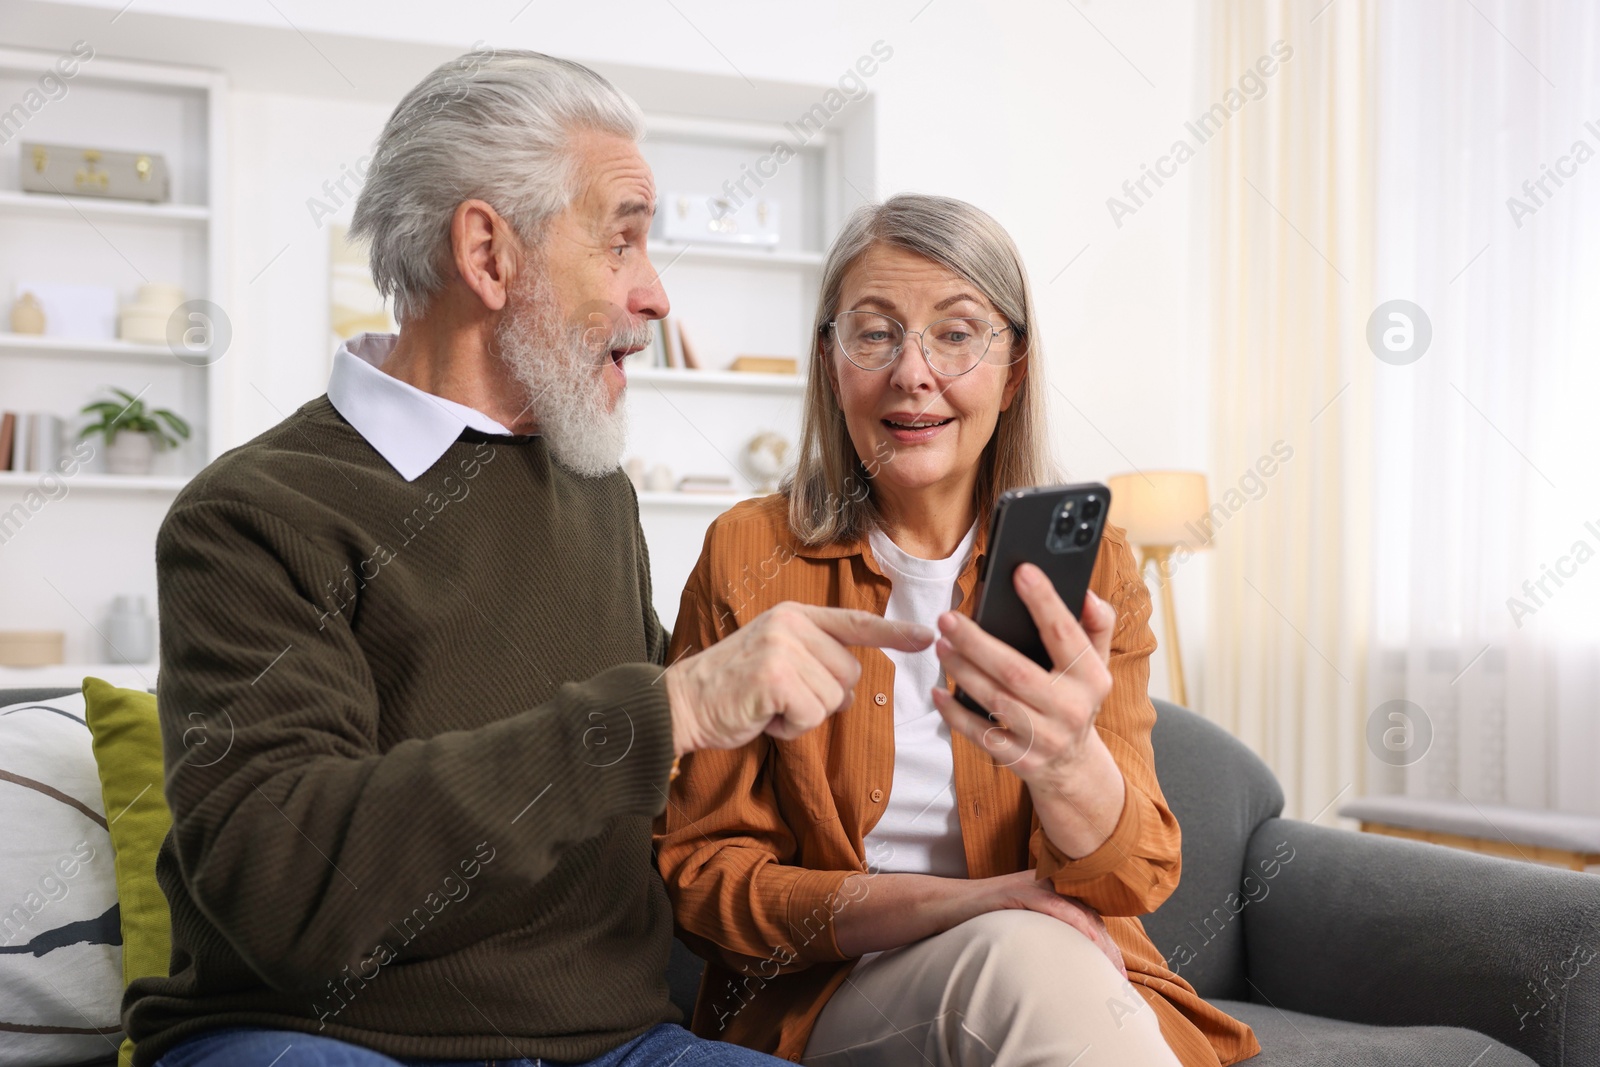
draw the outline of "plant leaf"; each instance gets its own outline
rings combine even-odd
[[[153,414],[167,423],[178,438],[187,439],[191,433],[191,429],[188,423],[175,413],[167,409],[158,409]],[[175,447],[179,442],[175,439],[173,443]]]

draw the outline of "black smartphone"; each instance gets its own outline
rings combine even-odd
[[[1037,487],[1008,491],[1000,497],[993,512],[984,569],[980,577],[974,619],[983,630],[1015,648],[1049,671],[1055,668],[1029,612],[1015,590],[1014,573],[1018,565],[1029,561],[1042,569],[1075,617],[1080,618],[1091,580],[1111,499],[1109,488],[1097,483],[1050,487]],[[955,696],[965,707],[992,720],[992,716],[973,698],[958,688]]]

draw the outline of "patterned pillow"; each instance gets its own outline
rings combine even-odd
[[[0,1063],[22,1067],[50,1067],[114,1060],[121,1036],[121,936],[112,847],[81,693],[51,700],[0,707]]]

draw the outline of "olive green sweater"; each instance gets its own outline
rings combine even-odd
[[[591,1059],[661,1022],[676,1019],[662,974],[671,943],[671,914],[649,850],[652,818],[663,809],[673,752],[666,686],[659,682],[666,638],[654,612],[636,500],[623,474],[587,480],[554,465],[541,438],[488,436],[469,430],[416,482],[406,483],[322,397],[208,467],[179,495],[157,538],[162,666],[158,692],[173,827],[160,852],[156,875],[172,907],[172,976],[135,980],[124,999],[124,1023],[143,1067],[187,1035],[237,1025],[317,1032],[399,1057]]]

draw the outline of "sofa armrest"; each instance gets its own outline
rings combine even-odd
[[[1295,820],[1271,819],[1256,827],[1248,847],[1247,870],[1274,858],[1283,865],[1263,896],[1243,909],[1247,974],[1254,999],[1284,1009],[1378,1025],[1450,1025],[1476,1030],[1516,1048],[1546,1067],[1600,1062],[1600,877],[1383,836],[1323,828]]]

